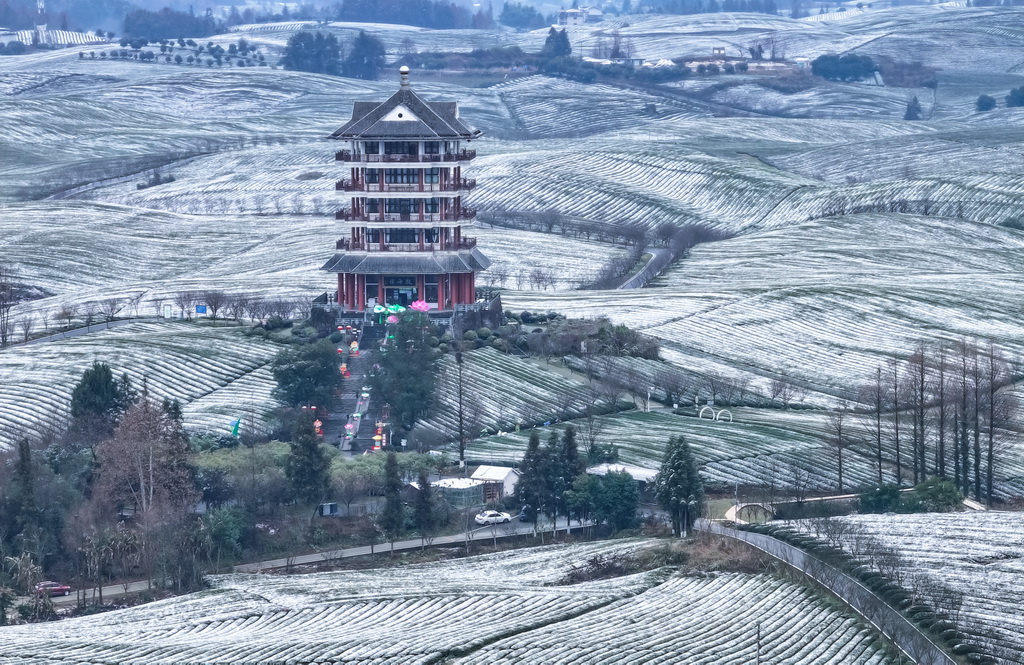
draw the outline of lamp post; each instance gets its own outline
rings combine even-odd
[[[647,399],[645,404],[646,406],[646,412],[650,413],[650,409],[651,395],[657,389],[653,386],[649,386],[647,392]]]

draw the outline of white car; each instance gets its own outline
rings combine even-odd
[[[475,522],[480,525],[489,525],[510,522],[511,518],[509,513],[494,511],[485,511],[475,516]]]

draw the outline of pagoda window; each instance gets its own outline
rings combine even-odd
[[[384,143],[384,151],[386,155],[418,155],[418,146],[417,142],[399,141],[389,141]]]
[[[366,212],[370,214],[379,214],[379,199],[365,199],[366,208]]]
[[[420,169],[406,168],[399,169],[385,169],[385,184],[419,184]]]
[[[438,141],[428,141],[424,143],[424,154],[439,154],[441,150],[441,143]]]
[[[366,236],[369,243],[374,244],[379,244],[381,231],[375,229],[373,230],[368,230]]]
[[[385,199],[385,212],[388,213],[411,214],[414,209],[418,210],[417,202],[412,199]]]
[[[424,293],[422,299],[428,302],[438,302],[438,280],[436,275],[425,275]]]
[[[418,233],[416,229],[388,229],[386,232],[386,242],[391,243],[404,243],[409,244],[418,243]]]
[[[439,183],[439,178],[440,170],[437,166],[432,168],[424,170],[424,182],[427,184],[435,184]]]
[[[440,203],[438,198],[433,198],[424,201],[424,213],[438,213],[440,209]]]
[[[434,243],[438,242],[438,228],[430,228],[428,229],[423,229],[425,243]]]
[[[364,143],[364,152],[367,154],[379,154],[379,142],[375,141],[368,141]]]
[[[365,179],[367,183],[375,184],[379,183],[380,173],[380,169],[366,169],[365,174]]]

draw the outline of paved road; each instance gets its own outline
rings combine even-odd
[[[648,282],[659,274],[672,261],[673,255],[671,248],[648,248],[647,251],[651,254],[650,258],[640,270],[620,285],[618,289],[635,289],[644,287]]]
[[[233,572],[255,573],[292,566],[319,563],[330,560],[385,553],[392,551],[389,542],[372,546],[362,546],[337,550],[328,550],[318,553],[238,565],[233,568]],[[471,529],[468,533],[470,542],[490,541],[520,535],[534,534],[534,525],[530,523],[522,523],[514,520],[510,523]],[[462,533],[436,537],[432,542],[434,546],[466,543],[467,532]],[[423,545],[422,540],[418,538],[394,542],[394,552],[420,549]],[[540,525],[548,534],[553,529],[549,521]],[[566,529],[566,521],[559,518],[558,531]],[[577,524],[572,528],[582,528]]]
[[[364,546],[325,551],[317,553],[243,564],[234,567],[232,571],[242,573],[257,573],[299,565],[321,563],[330,560],[375,554],[384,554],[390,552],[390,544],[375,544],[371,550],[371,546]],[[518,535],[526,535],[534,533],[534,525],[530,523],[522,523],[514,520],[511,523],[471,529],[468,533],[471,542],[486,542]],[[123,584],[110,585],[102,587],[102,595],[104,599],[145,591],[150,587],[149,581],[142,580],[129,583],[126,589]],[[52,599],[56,606],[66,606],[77,602],[80,595],[84,595],[85,600],[92,600],[95,595],[94,590],[90,589],[74,593],[66,597],[56,597]],[[466,532],[438,537],[431,542],[433,546],[465,543],[467,538]],[[411,539],[395,542],[395,552],[420,549],[423,545],[421,539]],[[553,530],[550,521],[539,525],[548,535]],[[558,531],[565,531],[566,521],[561,518],[558,522]],[[577,524],[573,524],[572,529],[582,528]]]

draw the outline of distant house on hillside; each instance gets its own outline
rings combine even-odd
[[[560,10],[557,17],[557,25],[565,27],[568,26],[578,26],[588,22],[598,22],[603,20],[603,13],[600,9],[587,7],[580,7],[582,8],[566,9]]]
[[[502,500],[505,496],[511,496],[514,492],[520,476],[518,470],[508,467],[481,465],[472,474],[471,479],[483,481],[483,489],[485,501],[489,502]]]

